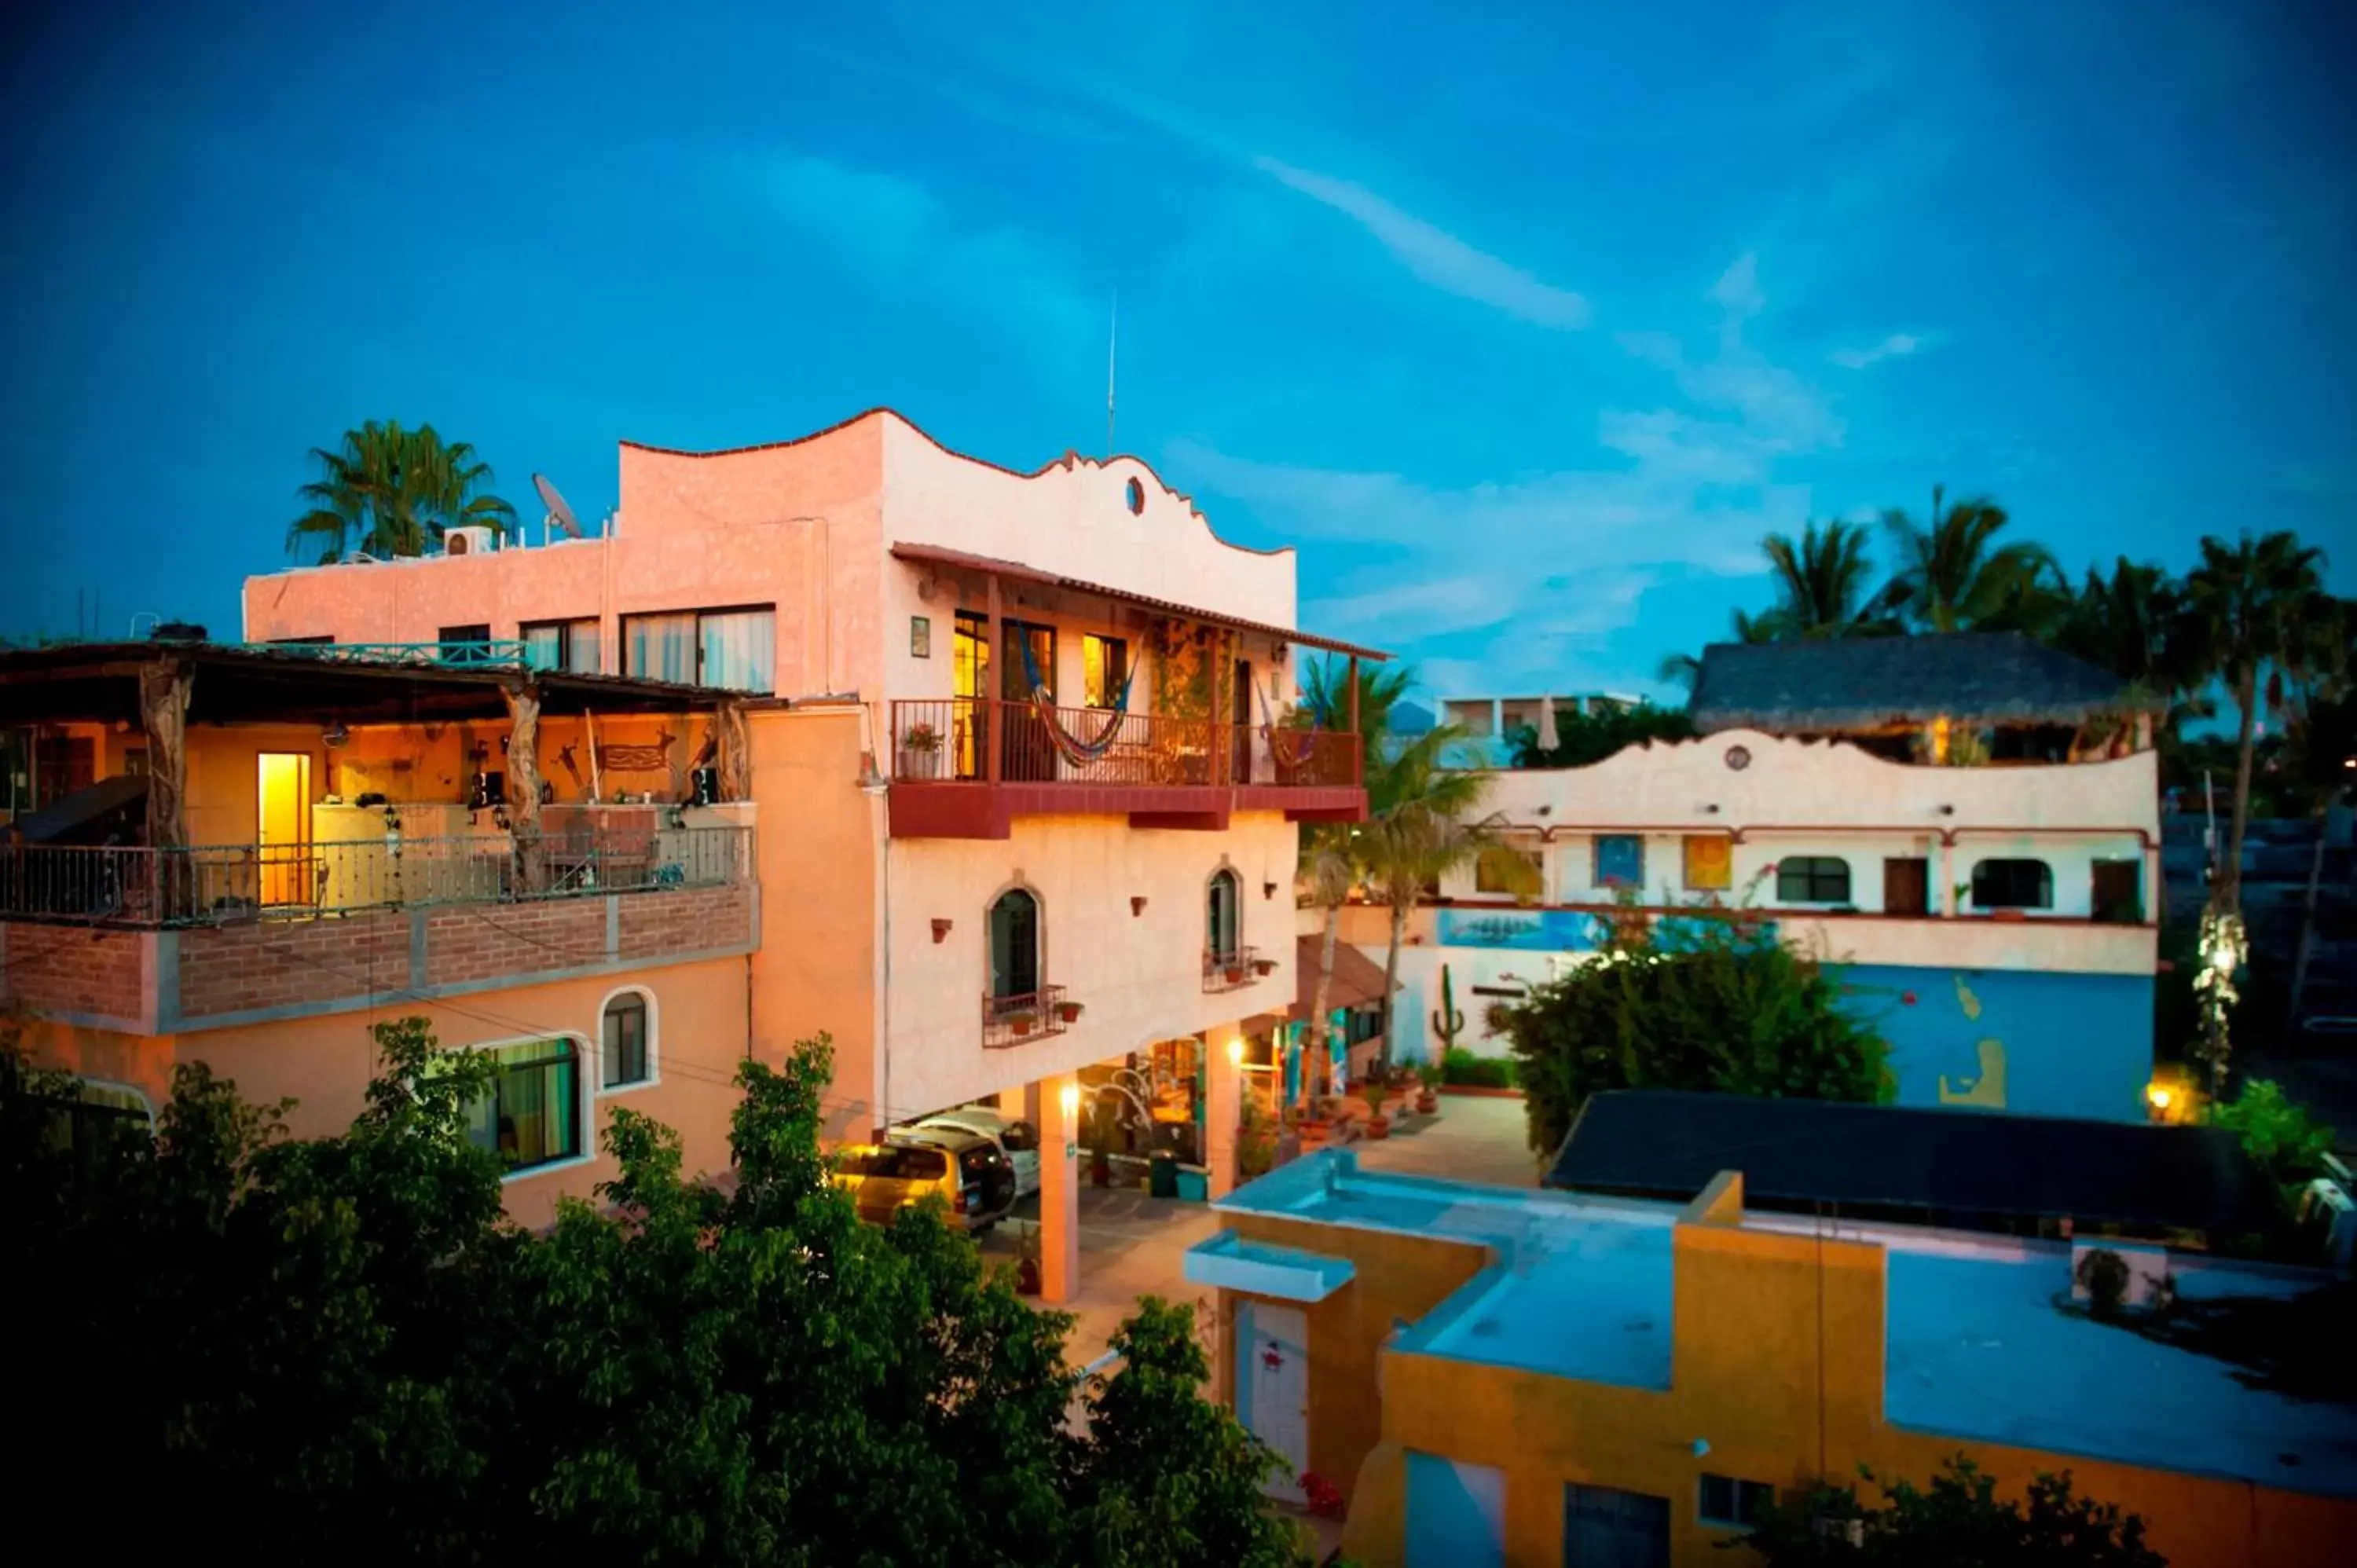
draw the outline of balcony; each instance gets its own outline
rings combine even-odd
[[[727,825],[640,830],[608,828],[522,837],[509,833],[405,839],[395,834],[359,841],[277,845],[203,845],[161,850],[135,846],[0,845],[0,919],[152,929],[213,927],[253,920],[456,905],[534,902],[646,891],[730,886],[747,879],[750,829]]]
[[[1349,732],[1216,724],[1208,719],[1080,708],[1042,708],[1029,703],[973,698],[895,701],[891,705],[891,830],[896,836],[1006,838],[1014,816],[1095,812],[1128,814],[1133,826],[1222,831],[1234,810],[1281,810],[1294,821],[1364,821],[1360,739]]]
[[[758,932],[749,827],[733,824],[674,829],[326,843],[290,846],[213,845],[165,851],[39,845],[0,847],[0,1007],[21,1006],[59,1022],[135,1035],[170,1034],[382,1007],[389,997],[418,1000],[741,955],[753,950]]]
[[[1208,993],[1230,992],[1244,989],[1274,971],[1274,961],[1264,958],[1255,947],[1240,946],[1226,951],[1205,950],[1202,956],[1202,991]]]
[[[1001,996],[985,993],[982,999],[983,1044],[989,1048],[1002,1048],[1023,1045],[1036,1039],[1060,1035],[1078,1017],[1081,1004],[1067,1001],[1063,986],[1041,986],[1036,991]]]

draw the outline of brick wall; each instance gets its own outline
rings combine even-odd
[[[753,889],[747,886],[624,897],[619,903],[619,959],[631,961],[743,945],[751,941]]]
[[[146,1015],[147,1001],[143,977],[143,955],[153,940],[152,933],[25,922],[0,923],[0,1004],[42,1013],[136,1021]]]
[[[425,921],[425,981],[431,986],[595,966],[608,961],[606,898],[591,897],[526,905],[464,906],[430,911]]]
[[[180,931],[178,936],[179,1014],[185,1024],[212,1015],[328,1002],[405,987],[410,978],[410,918],[403,911],[376,911],[344,918],[291,922],[260,921],[247,925]]]

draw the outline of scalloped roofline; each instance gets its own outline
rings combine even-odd
[[[824,439],[873,418],[889,416],[945,456],[1020,479],[1037,479],[1058,468],[1074,472],[1082,464],[1106,468],[1117,462],[1131,462],[1143,469],[1165,493],[1187,507],[1219,545],[1242,553],[1266,557],[1292,554],[1295,547],[1287,545],[1265,549],[1242,544],[1222,536],[1191,497],[1174,489],[1146,458],[1128,452],[1115,453],[1101,460],[1085,458],[1074,448],[1028,472],[950,447],[904,413],[888,405],[876,405],[812,433],[783,440],[703,451],[667,447],[621,438],[619,446],[669,457],[719,458],[786,449]]]

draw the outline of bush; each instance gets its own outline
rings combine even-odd
[[[1774,940],[1755,920],[1696,917],[1662,923],[1622,922],[1595,961],[1538,988],[1512,1015],[1509,1030],[1526,1095],[1532,1147],[1545,1153],[1559,1145],[1587,1098],[1617,1089],[1652,1088],[1860,1101],[1890,1098],[1887,1041],[1845,1008],[1840,985],[1820,964]]]
[[[2112,1505],[2074,1494],[2070,1471],[2035,1476],[2021,1501],[1996,1497],[1993,1478],[1960,1455],[1921,1489],[1904,1479],[1884,1481],[1867,1470],[1863,1477],[1885,1495],[1880,1508],[1865,1506],[1854,1487],[1822,1485],[1810,1491],[1786,1494],[1740,1543],[1757,1552],[1769,1568],[1829,1568],[1835,1564],[1909,1564],[1912,1568],[1983,1568],[1989,1564],[2039,1564],[2048,1568],[2166,1568],[2166,1560],[2145,1544],[2143,1520]]]
[[[2107,1249],[2094,1249],[2083,1254],[2077,1270],[2077,1283],[2088,1293],[2091,1312],[2097,1317],[2109,1317],[2116,1315],[2124,1303],[2129,1278],[2129,1269],[2119,1254]]]
[[[1450,1047],[1442,1059],[1443,1082],[1448,1085],[1501,1089],[1517,1087],[1518,1076],[1515,1063],[1511,1058],[1480,1057],[1468,1047]]]

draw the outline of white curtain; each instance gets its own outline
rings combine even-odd
[[[696,617],[692,614],[632,616],[625,618],[623,635],[625,645],[624,673],[634,677],[685,683],[695,682]]]
[[[702,670],[701,684],[751,693],[770,693],[774,687],[775,652],[774,611],[764,609],[702,615],[698,619]]]

